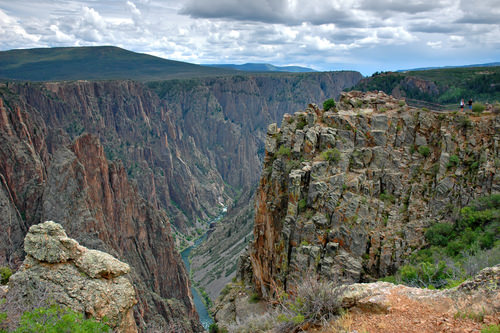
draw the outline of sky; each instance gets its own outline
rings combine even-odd
[[[357,70],[368,76],[374,72],[434,66],[449,66],[495,62],[500,62],[500,0],[190,0],[0,0],[0,50],[45,47],[112,45],[169,59],[201,64],[262,62],[277,65],[300,65],[323,71],[336,70]]]

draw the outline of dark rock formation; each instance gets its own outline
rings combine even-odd
[[[175,250],[167,216],[142,199],[134,186],[129,183],[125,169],[120,162],[110,163],[105,158],[104,150],[97,137],[90,135],[79,136],[72,145],[70,139],[59,131],[49,132],[38,114],[29,105],[10,96],[10,105],[1,106],[0,163],[2,186],[0,198],[2,213],[0,228],[0,253],[1,265],[9,264],[13,269],[19,266],[23,257],[23,239],[29,226],[41,220],[56,220],[62,224],[70,236],[78,240],[82,245],[104,251],[129,263],[132,268],[131,275],[140,302],[134,309],[140,328],[154,322],[158,327],[180,322],[188,331],[201,329],[192,301],[186,273],[180,257]],[[178,299],[180,303],[168,302],[170,298]]]
[[[325,112],[312,104],[306,111],[284,116],[281,130],[274,124],[268,127],[264,168],[257,196],[254,239],[250,252],[254,283],[261,294],[268,295],[277,287],[286,289],[307,272],[340,283],[364,282],[393,273],[424,241],[424,229],[436,221],[447,219],[478,196],[500,192],[500,186],[498,170],[500,117],[493,115],[474,117],[460,114],[428,112],[408,107],[404,103],[382,93],[368,93],[350,92],[341,96],[337,111]],[[449,162],[452,155],[460,160],[457,164]]]
[[[44,223],[32,226],[26,236],[24,245],[27,255],[22,267],[10,278],[5,307],[10,321],[13,326],[23,311],[30,311],[37,306],[47,306],[52,303],[68,307],[87,316],[100,320],[106,317],[108,326],[120,332],[137,332],[137,328],[134,320],[132,308],[137,302],[134,289],[126,275],[131,270],[128,265],[101,251],[91,250],[79,245],[75,240],[68,238],[62,227],[56,223],[49,221]]]

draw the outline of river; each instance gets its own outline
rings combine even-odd
[[[191,290],[195,307],[199,315],[200,321],[204,328],[208,330],[209,326],[214,322],[208,311],[208,309],[204,303],[203,304],[202,298],[197,289],[193,286],[193,282],[191,282]],[[185,266],[189,275],[190,270],[189,257],[191,251],[201,244],[207,236],[206,233],[204,235],[197,239],[193,245],[187,248],[181,252],[181,256]],[[226,212],[226,208],[224,208],[221,214],[220,214],[208,223],[218,222]]]

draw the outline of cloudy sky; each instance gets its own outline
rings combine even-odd
[[[0,0],[0,50],[19,48],[95,45],[113,45],[170,59],[199,63],[230,63],[263,62],[279,65],[303,65],[319,70],[355,69],[367,75],[380,71],[432,66],[459,65],[500,61],[500,0],[102,0]]]

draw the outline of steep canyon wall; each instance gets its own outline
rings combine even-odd
[[[212,79],[160,82],[145,84],[128,81],[25,83],[2,83],[0,87],[0,220],[0,265],[19,266],[23,258],[22,242],[30,226],[49,219],[62,223],[69,235],[85,246],[105,251],[130,264],[132,277],[139,299],[135,315],[140,326],[180,324],[187,330],[200,330],[190,295],[187,276],[179,256],[175,250],[169,222],[182,233],[192,233],[203,225],[199,220],[215,215],[223,204],[229,205],[237,192],[251,187],[259,176],[265,129],[268,123],[303,106],[306,100],[322,101],[359,81],[361,74],[354,72],[294,75],[229,77]]]
[[[265,161],[261,180],[256,195],[254,241],[250,249],[251,272],[256,288],[264,295],[271,295],[278,289],[287,289],[306,274],[312,274],[340,284],[371,281],[395,272],[415,250],[424,245],[424,229],[437,221],[447,221],[456,216],[459,209],[478,197],[500,192],[499,165],[500,117],[493,114],[479,116],[451,113],[438,113],[408,107],[405,103],[382,93],[367,93],[351,92],[344,93],[336,110],[324,111],[313,105],[301,112],[285,116],[279,130],[276,124],[270,125],[267,132]]]

